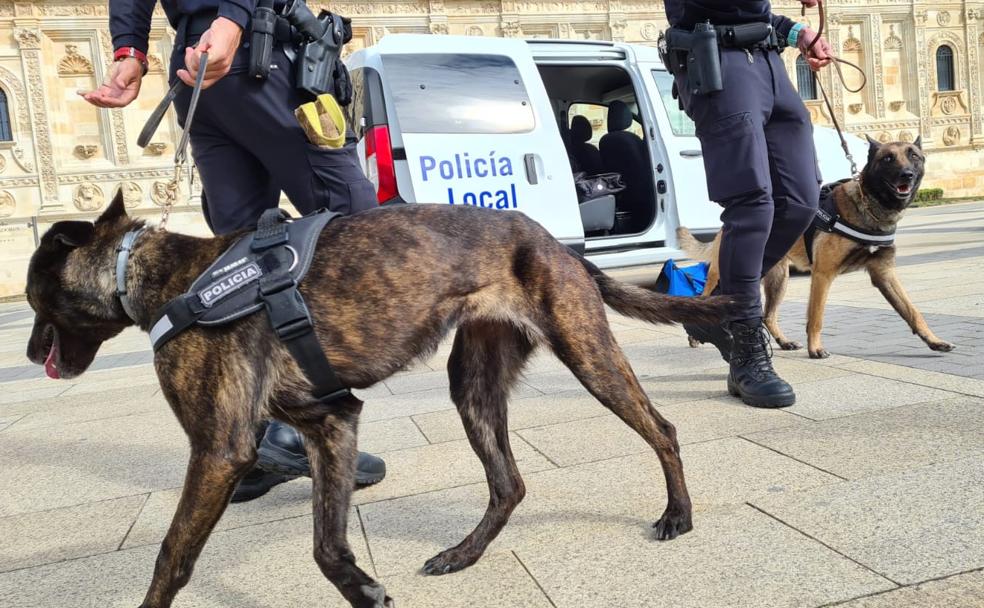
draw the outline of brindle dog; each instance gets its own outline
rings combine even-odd
[[[507,395],[537,344],[547,344],[593,395],[643,437],[656,452],[665,474],[669,503],[654,528],[657,539],[671,539],[692,529],[691,501],[687,493],[675,430],[652,406],[610,331],[604,307],[654,323],[720,321],[731,300],[674,298],[618,283],[556,241],[538,224],[519,213],[433,205],[401,205],[334,220],[322,233],[310,271],[300,285],[316,324],[319,341],[344,384],[356,388],[368,388],[431,353],[454,326],[459,327],[448,364],[451,392],[473,448],[485,466],[490,492],[488,509],[478,526],[462,542],[427,561],[424,571],[443,575],[475,564],[524,496],[524,485],[510,448],[506,420]],[[362,404],[356,397],[326,406],[312,399],[310,383],[271,329],[263,312],[219,328],[192,327],[165,344],[154,356],[162,391],[190,439],[191,451],[182,497],[162,546],[143,608],[166,608],[190,578],[196,560],[236,486],[256,460],[255,428],[265,416],[283,420],[302,431],[312,465],[315,559],[324,574],[354,607],[375,608],[394,605],[382,586],[357,566],[345,536],[354,479],[357,423]],[[45,234],[28,270],[27,297],[37,316],[26,354],[55,377],[72,378],[86,370],[101,344],[132,324],[115,294],[116,250],[124,234],[142,223],[127,216],[119,194],[97,222],[58,222]],[[184,291],[237,237],[202,238],[149,230],[134,245],[126,280],[140,328],[146,331],[157,310]]]
[[[824,309],[832,282],[838,275],[863,268],[869,273],[872,283],[921,339],[934,351],[947,352],[954,350],[955,346],[938,338],[928,326],[921,314],[909,298],[895,271],[896,246],[874,248],[865,246],[843,236],[817,230],[813,243],[813,263],[808,257],[804,238],[799,239],[788,254],[763,279],[765,298],[764,324],[783,350],[799,350],[802,344],[787,339],[778,324],[778,309],[786,293],[790,265],[800,271],[812,271],[807,318],[808,350],[810,358],[820,359],[830,357],[821,342]],[[902,142],[881,144],[869,137],[868,161],[859,178],[837,187],[833,194],[837,213],[849,223],[867,230],[887,232],[894,230],[906,210],[914,200],[925,171],[925,158],[921,148],[921,137],[911,144]],[[720,234],[709,244],[700,243],[683,227],[677,231],[681,247],[693,258],[709,261],[711,265],[705,291],[710,294],[719,282],[717,263]]]

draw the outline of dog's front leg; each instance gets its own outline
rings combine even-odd
[[[913,332],[921,338],[932,350],[942,352],[949,352],[955,349],[954,345],[938,338],[928,326],[921,314],[909,298],[895,271],[894,263],[888,263],[882,260],[876,260],[868,265],[868,269],[872,283],[899,314],[909,325]]]
[[[358,567],[347,540],[347,526],[352,492],[355,484],[355,466],[357,455],[357,425],[361,402],[350,396],[347,400],[332,405],[335,411],[325,416],[322,423],[300,426],[305,438],[305,445],[309,456],[313,486],[314,558],[323,574],[355,608],[391,608],[395,605],[383,586]]]
[[[789,279],[789,258],[783,258],[763,277],[763,284],[765,296],[764,324],[770,333],[783,350],[798,350],[802,348],[801,344],[786,338],[778,322],[778,309],[785,296]]]
[[[830,287],[836,275],[836,270],[815,267],[812,276],[807,315],[808,350],[810,358],[817,359],[829,358],[830,354],[822,347],[821,334],[823,323],[823,315]]]
[[[211,532],[223,513],[237,484],[256,461],[251,429],[243,433],[243,448],[230,457],[228,439],[224,439],[222,444],[207,448],[193,446],[181,498],[169,530],[161,547],[156,563],[153,580],[141,608],[168,608],[179,590],[186,585],[192,573],[194,565]]]

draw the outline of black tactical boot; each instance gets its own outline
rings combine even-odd
[[[684,323],[683,326],[689,337],[701,343],[709,343],[715,346],[719,351],[725,362],[731,361],[732,343],[732,337],[723,325],[718,324],[710,325],[701,325]]]
[[[258,449],[257,467],[265,471],[293,477],[302,476],[310,476],[310,466],[300,433],[288,425],[273,420],[268,426]],[[386,473],[385,463],[382,459],[366,453],[360,452],[357,459],[356,486],[372,485],[382,481]]]
[[[730,394],[741,398],[744,403],[751,406],[765,408],[789,407],[795,403],[795,394],[792,387],[778,376],[772,365],[770,342],[764,331],[761,318],[732,322],[730,327],[733,344],[730,373],[728,379],[728,389]]]

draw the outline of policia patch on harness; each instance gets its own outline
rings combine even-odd
[[[285,344],[313,386],[313,395],[325,403],[350,395],[349,389],[341,384],[317,340],[312,319],[297,286],[310,268],[318,238],[326,224],[341,215],[324,210],[297,220],[291,220],[285,212],[274,208],[263,214],[254,233],[244,235],[226,250],[193,284],[189,291],[168,303],[153,322],[150,333],[151,341],[155,351],[192,325],[219,326],[232,322],[265,308],[270,322],[279,339]]]
[[[884,232],[867,230],[854,225],[841,218],[837,211],[833,194],[838,187],[850,181],[852,177],[837,182],[824,185],[821,189],[819,205],[816,215],[811,225],[804,234],[807,255],[811,264],[813,263],[813,243],[817,230],[841,236],[867,247],[881,248],[894,246],[895,230]]]

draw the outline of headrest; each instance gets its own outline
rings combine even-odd
[[[589,120],[585,117],[581,115],[576,115],[572,120],[570,128],[571,136],[572,140],[576,142],[586,142],[590,141],[593,135],[593,128]]]
[[[623,131],[627,129],[632,125],[633,119],[632,113],[630,109],[624,102],[618,101],[614,101],[609,105],[608,120],[608,130],[610,133]]]

